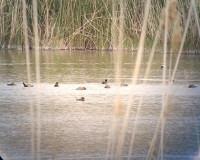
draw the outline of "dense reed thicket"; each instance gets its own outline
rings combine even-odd
[[[113,47],[111,29],[113,17],[112,6],[112,0],[38,0],[38,25],[40,41],[40,45],[42,48],[51,49],[55,48],[66,49],[112,49]],[[0,47],[5,48],[22,47],[24,43],[23,29],[22,0],[0,0]],[[124,26],[124,46],[129,49],[137,48],[138,42],[141,32],[144,10],[146,0],[122,0],[125,7],[124,16],[125,21]],[[148,21],[148,26],[146,38],[146,47],[151,46],[152,43],[159,25],[162,9],[165,6],[166,0],[152,0],[152,5]],[[199,47],[198,35],[198,31],[194,16],[193,15],[190,23],[190,27],[187,35],[185,48],[195,49]],[[32,0],[26,0],[27,22],[29,42],[30,46],[34,47],[33,34],[33,19]],[[186,22],[188,10],[190,4],[190,0],[180,0],[177,4],[177,8],[181,26],[184,28]],[[119,3],[115,14],[117,17],[117,25],[120,15],[120,7]],[[200,2],[196,0],[196,9],[199,14],[200,9]],[[116,26],[116,32],[120,33],[118,26]],[[162,37],[159,44],[162,45]]]

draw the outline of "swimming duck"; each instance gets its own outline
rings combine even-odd
[[[169,81],[174,82],[175,82],[175,79],[172,79]]]
[[[56,82],[54,86],[55,87],[59,87],[58,82]]]
[[[79,87],[75,90],[86,90],[86,88],[84,87]]]
[[[76,98],[76,101],[85,101],[85,98],[83,97],[79,98]]]
[[[7,84],[8,86],[12,86],[17,85],[13,82]]]
[[[34,86],[30,84],[26,84],[23,82],[24,87],[32,87]]]
[[[128,84],[124,83],[123,83],[119,86],[128,86]]]
[[[112,88],[110,86],[106,84],[104,88]]]
[[[101,83],[103,84],[107,84],[107,79],[104,79],[106,80]]]
[[[191,84],[187,87],[192,88],[196,88],[197,86],[193,84]]]
[[[161,64],[161,69],[166,68],[168,68],[168,66],[162,65]]]

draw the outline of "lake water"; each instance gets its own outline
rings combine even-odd
[[[58,160],[79,159],[105,159],[108,141],[113,118],[113,104],[116,94],[117,87],[115,83],[115,79],[114,62],[112,53],[106,52],[79,52],[75,51],[49,52],[42,51],[40,57],[40,71],[41,75],[40,94],[41,118],[40,122],[41,128],[40,142],[41,146],[40,154],[42,160],[47,160],[54,159]],[[34,126],[37,127],[37,100],[38,94],[37,89],[35,69],[35,55],[31,52],[31,77],[34,87],[30,88],[24,88],[22,82],[27,82],[26,62],[25,53],[14,51],[1,51],[0,56],[0,155],[7,160],[27,160],[31,159],[31,114],[30,110],[31,102],[34,109]],[[200,56],[190,55],[182,55],[175,79],[172,89],[170,103],[172,106],[166,120],[164,136],[164,160],[198,160],[200,136]],[[132,160],[145,160],[149,149],[147,144],[151,139],[161,111],[162,93],[162,71],[160,67],[162,64],[162,54],[156,54],[151,67],[151,71],[146,86],[142,83],[145,70],[149,55],[144,54],[141,70],[138,79],[138,83],[135,88],[135,93],[131,110],[122,157],[122,159],[127,159],[134,120],[139,98],[145,88],[144,99],[136,133],[132,156]],[[120,87],[120,92],[122,96],[123,108],[123,112],[125,111],[131,89],[131,83],[132,73],[134,69],[136,55],[131,53],[124,53],[124,57],[122,67],[121,81],[129,84],[129,87]],[[105,89],[101,83],[107,77],[111,89]],[[84,86],[88,90],[81,91],[75,89],[80,86]],[[86,100],[82,103],[75,99],[84,96]],[[34,138],[35,145],[37,141],[37,130],[35,127]],[[197,88],[187,88],[190,83],[197,85]],[[7,86],[7,83],[15,81],[16,86]],[[54,88],[54,82],[59,82],[60,87]],[[177,56],[173,55],[173,66]],[[119,116],[118,121],[123,119]],[[114,155],[109,156],[115,159]]]

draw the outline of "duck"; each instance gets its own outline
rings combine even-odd
[[[127,86],[129,85],[125,83],[121,83],[120,87],[121,86]]]
[[[110,85],[106,84],[104,88],[111,88]]]
[[[17,85],[13,82],[7,84],[8,86],[12,86]]]
[[[193,84],[191,84],[187,87],[192,88],[196,88],[197,86]]]
[[[166,68],[168,68],[168,66],[162,65],[161,64],[161,69]]]
[[[175,79],[172,79],[169,81],[174,82],[175,82]]]
[[[84,87],[80,87],[76,88],[76,90],[86,90],[86,88]]]
[[[107,79],[104,79],[106,80],[101,83],[103,84],[107,84]]]
[[[59,87],[59,85],[57,81],[54,86],[55,87]]]
[[[79,98],[76,98],[76,101],[85,101],[85,98],[83,97]]]
[[[26,84],[23,82],[24,87],[32,87],[34,86],[30,84]]]

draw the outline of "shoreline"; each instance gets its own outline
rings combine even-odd
[[[119,51],[118,49],[108,48],[93,48],[77,47],[56,47],[42,46],[44,47],[39,47],[39,50],[42,51],[106,51],[108,52]],[[23,46],[9,46],[7,47],[1,47],[0,50],[5,50],[9,51],[10,50],[25,51],[25,47]],[[200,50],[196,50],[198,49],[194,50],[186,50],[182,51],[182,54],[195,55],[200,55]],[[127,52],[131,52],[133,53],[138,51],[138,49],[136,48],[131,48],[133,49],[127,48],[125,48],[121,50]],[[163,51],[160,49],[159,49],[155,51],[155,54],[162,54]],[[151,50],[149,49],[144,49],[143,53],[144,52],[146,54],[151,52]],[[32,47],[29,47],[29,50],[33,50],[36,48]],[[169,54],[172,52],[168,51],[167,50],[167,54]],[[179,54],[177,53],[172,53],[175,54]]]

